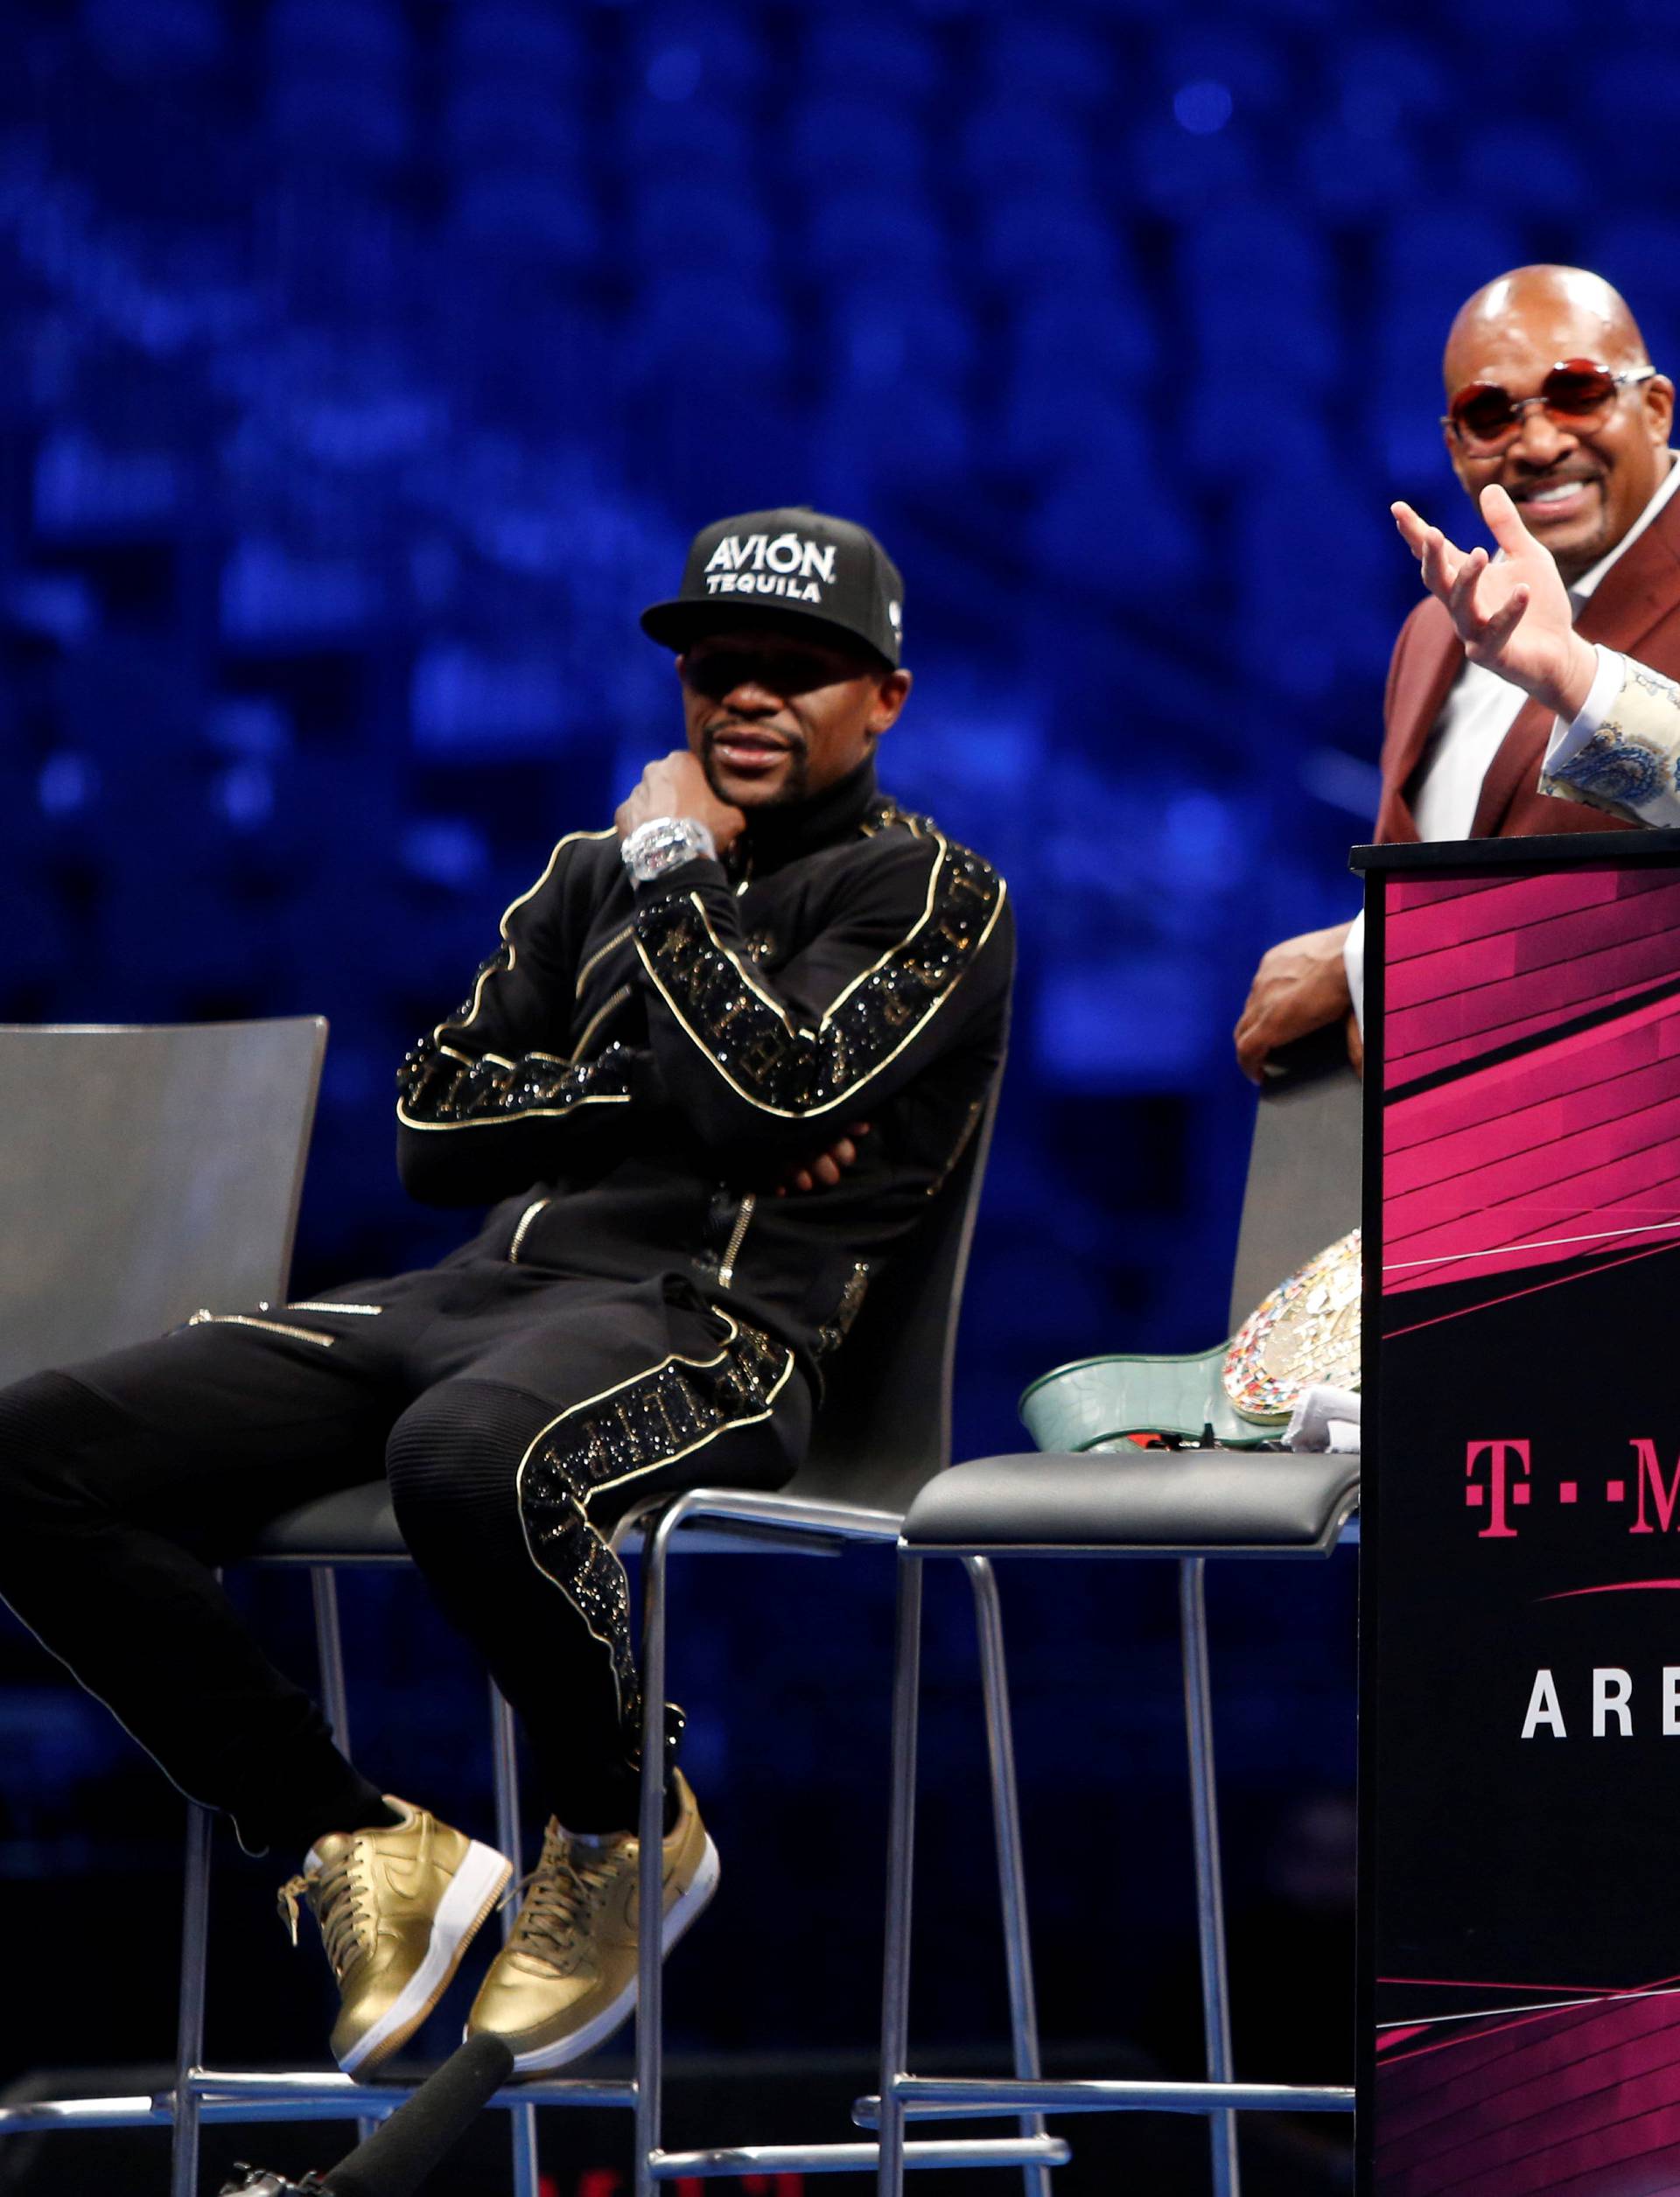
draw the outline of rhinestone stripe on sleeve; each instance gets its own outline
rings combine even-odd
[[[517,1481],[521,1515],[534,1562],[561,1590],[610,1655],[622,1718],[632,1726],[639,1711],[639,1684],[632,1642],[630,1597],[623,1564],[590,1517],[591,1507],[604,1492],[651,1473],[705,1446],[720,1434],[766,1418],[794,1367],[793,1353],[755,1327],[732,1320],[730,1339],[715,1358],[702,1361],[674,1357],[604,1395],[573,1407],[542,1431],[522,1460]]]
[[[434,1036],[424,1039],[407,1054],[397,1074],[399,1117],[410,1127],[448,1129],[535,1116],[565,1115],[584,1102],[630,1102],[633,1057],[629,1049],[615,1043],[588,1061],[570,1064],[548,1054],[533,1053],[511,1062],[493,1055],[472,1060],[442,1046]]]
[[[991,929],[1004,896],[1004,880],[980,857],[934,834],[937,852],[926,907],[907,936],[844,992],[815,1028],[801,1027],[755,983],[743,961],[718,941],[697,893],[674,894],[638,905],[638,944],[645,967],[682,1025],[742,1096],[764,1111],[795,1118],[834,1108],[905,1047],[958,983]]]

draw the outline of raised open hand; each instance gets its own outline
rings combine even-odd
[[[1403,538],[1420,563],[1424,584],[1447,609],[1470,661],[1487,667],[1530,694],[1564,718],[1573,718],[1586,699],[1598,666],[1594,652],[1574,631],[1567,592],[1550,552],[1529,532],[1507,491],[1492,484],[1480,493],[1480,509],[1504,556],[1495,563],[1480,547],[1463,552],[1438,528],[1427,525],[1409,504],[1396,501],[1390,508]]]

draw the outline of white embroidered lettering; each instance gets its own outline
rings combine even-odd
[[[822,594],[814,579],[833,583],[836,550],[833,545],[823,547],[789,532],[771,539],[762,535],[725,536],[718,542],[704,571],[709,593],[741,590],[788,594],[796,599],[821,603]],[[773,584],[766,580],[732,577],[749,567],[756,574],[772,573],[786,577]],[[802,586],[792,579],[795,575],[808,584]]]

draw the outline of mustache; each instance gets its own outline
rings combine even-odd
[[[719,738],[736,733],[758,737],[774,743],[795,756],[804,756],[808,744],[803,734],[779,727],[771,728],[754,719],[724,715],[710,722],[704,727],[703,738],[709,752]]]

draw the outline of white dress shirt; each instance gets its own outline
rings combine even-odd
[[[1436,841],[1469,837],[1487,770],[1529,696],[1488,668],[1465,661],[1453,683],[1429,738],[1415,779],[1414,818],[1421,840]],[[1587,704],[1569,727],[1558,722],[1547,752],[1546,769],[1567,760],[1596,730],[1621,682],[1621,658],[1600,647],[1600,670]],[[1639,516],[1617,544],[1569,586],[1572,618],[1576,618],[1617,560],[1633,545],[1680,488],[1680,467],[1671,449],[1665,475]],[[1363,909],[1349,931],[1343,953],[1354,1011],[1363,1029]],[[1589,717],[1596,696],[1597,716]]]

